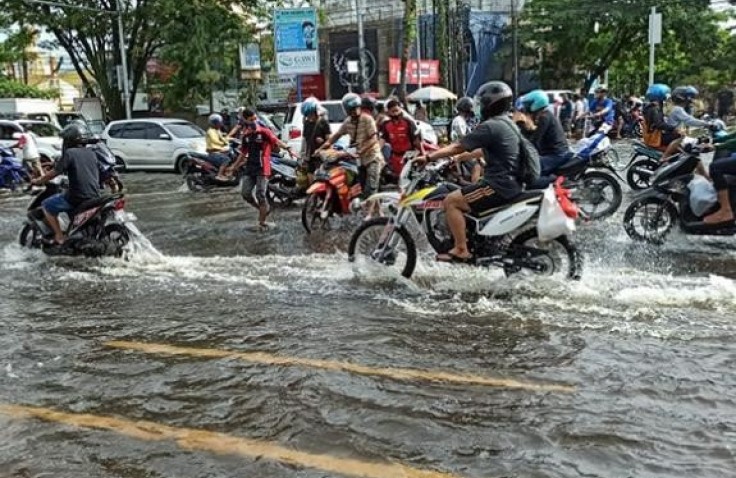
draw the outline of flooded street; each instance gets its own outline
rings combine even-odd
[[[734,477],[736,456],[736,239],[686,237],[677,233],[661,248],[633,245],[620,224],[625,204],[613,219],[581,226],[576,237],[587,258],[581,282],[504,280],[502,271],[434,264],[427,248],[412,281],[362,273],[346,260],[349,230],[306,237],[299,221],[300,207],[275,210],[272,219],[279,227],[267,233],[254,232],[255,213],[234,190],[201,195],[185,191],[177,175],[133,173],[122,178],[129,190],[126,210],[136,214],[142,233],[129,260],[52,258],[16,245],[28,197],[0,197],[0,477],[202,478],[207,477],[469,477]]]

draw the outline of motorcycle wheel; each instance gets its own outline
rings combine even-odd
[[[632,138],[637,139],[641,139],[643,135],[643,132],[641,122],[638,121],[634,123],[634,124],[631,131]]]
[[[273,206],[289,207],[293,202],[293,198],[287,195],[287,196],[277,192],[276,188],[283,188],[283,182],[278,178],[273,178],[268,182],[267,194],[269,203]]]
[[[432,209],[424,211],[423,220],[425,226],[426,234],[428,241],[432,247],[437,253],[442,254],[446,253],[453,247],[454,243],[453,239],[446,221],[446,216],[443,209]]]
[[[106,244],[107,248],[107,255],[111,255],[115,257],[122,257],[126,247],[130,241],[130,234],[127,228],[122,224],[114,223],[112,224],[108,224],[104,227],[101,238]]]
[[[414,240],[405,228],[394,228],[394,235],[398,235],[398,242],[394,247],[384,252],[379,250],[386,246],[385,235],[386,227],[391,219],[387,217],[379,217],[363,222],[351,237],[348,249],[348,257],[351,262],[355,262],[357,257],[367,265],[379,265],[383,268],[389,267],[400,272],[403,277],[410,278],[416,266],[416,246]]]
[[[543,242],[539,240],[536,227],[521,233],[512,240],[508,248],[509,256],[514,259],[513,264],[504,267],[504,272],[507,277],[520,274],[528,274],[536,276],[555,277],[562,279],[578,280],[582,277],[583,260],[582,256],[572,241],[566,236],[561,236],[551,241]]]
[[[622,189],[616,178],[609,174],[601,171],[591,171],[584,174],[582,180],[582,185],[580,185],[574,195],[575,202],[587,218],[591,220],[602,219],[612,215],[617,211],[622,202]]]
[[[624,216],[624,227],[629,237],[636,241],[659,245],[663,244],[678,219],[678,213],[676,207],[670,202],[664,199],[651,197],[638,200],[631,203],[626,210]]]
[[[198,177],[194,174],[188,174],[186,177],[186,183],[189,190],[193,192],[201,192],[206,190],[207,188],[204,187],[201,176]]]
[[[660,164],[659,162],[650,158],[645,157],[634,160],[628,170],[626,176],[627,182],[632,190],[642,190],[651,187],[651,179],[654,172],[659,168]]]
[[[327,218],[322,218],[320,212],[324,204],[325,196],[321,194],[308,194],[303,204],[301,216],[302,224],[307,234],[311,234],[312,231],[319,228],[324,229],[329,229],[330,225],[330,219],[332,215],[331,209]]]
[[[42,237],[41,233],[37,228],[32,226],[26,223],[21,230],[19,237],[19,243],[21,247],[32,248],[39,248],[41,243]]]

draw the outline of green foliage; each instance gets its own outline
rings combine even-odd
[[[403,26],[402,47],[400,67],[400,89],[399,96],[402,102],[406,103],[407,89],[406,69],[410,54],[412,45],[416,39],[417,32],[416,27],[417,0],[404,0],[404,7]]]
[[[0,98],[29,98],[52,99],[58,98],[60,94],[58,90],[54,89],[47,90],[38,88],[33,86],[26,85],[21,82],[0,78]]]
[[[648,18],[652,5],[663,15],[663,43],[657,47],[656,64],[656,81],[675,83],[707,68],[719,68],[726,65],[717,65],[717,55],[709,54],[719,52],[728,35],[721,31],[718,23],[724,17],[708,8],[709,0],[611,0],[604,2],[593,0],[529,0],[521,16],[520,40],[527,51],[541,52],[542,62],[537,66],[540,73],[542,85],[546,88],[588,85],[608,69],[612,77],[639,89],[646,85],[648,70]]]

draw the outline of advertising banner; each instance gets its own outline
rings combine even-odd
[[[314,74],[319,73],[319,49],[316,8],[300,8],[298,9],[274,9],[274,29],[276,64],[276,68],[279,75],[307,74]]]
[[[430,85],[435,85],[440,83],[439,60],[420,60],[419,69],[417,66],[417,60],[408,60],[406,69],[407,75],[407,84],[418,84],[419,72],[421,70],[421,82],[423,86]],[[398,58],[389,58],[389,84],[394,85],[400,84],[400,77],[401,73],[400,68],[401,60]]]

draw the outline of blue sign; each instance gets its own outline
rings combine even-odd
[[[274,32],[277,69],[278,73],[283,75],[292,74],[312,74],[319,73],[317,13],[315,8],[300,8],[298,9],[275,9],[274,14]]]

